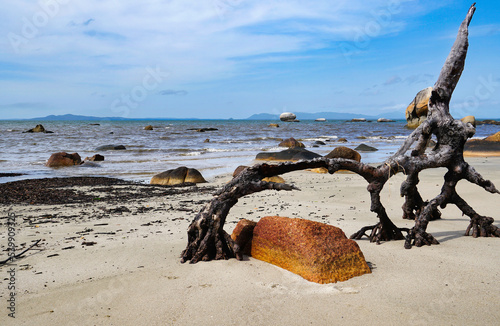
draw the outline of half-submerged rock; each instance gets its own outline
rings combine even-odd
[[[104,161],[104,156],[99,154],[96,154],[91,157],[87,157],[83,160],[86,161]]]
[[[102,145],[104,146],[100,146],[95,149],[97,151],[114,150],[126,150],[126,147],[123,145]]]
[[[178,168],[165,171],[152,177],[150,184],[165,185],[177,185],[187,183],[203,183],[207,182],[202,175],[198,170],[192,168],[188,168],[183,166]]]
[[[341,229],[330,225],[303,219],[274,216],[262,218],[255,226],[251,222],[236,228],[239,232],[239,238],[236,233],[232,236],[240,246],[248,252],[248,246],[251,247],[251,256],[255,258],[278,266],[299,275],[309,281],[323,284],[342,281],[371,272],[359,247],[356,242],[347,238]],[[253,228],[253,237],[249,240],[249,231]]]
[[[38,133],[36,132],[43,133],[54,133],[51,131],[49,131],[44,128],[43,125],[39,124],[35,127],[24,132],[25,133]]]

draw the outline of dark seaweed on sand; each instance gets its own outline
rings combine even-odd
[[[212,187],[197,187],[193,184],[185,184],[177,187],[167,186],[150,185],[137,183],[114,178],[100,177],[67,177],[63,178],[55,178],[33,179],[17,181],[0,184],[0,205],[22,204],[41,205],[53,205],[77,203],[108,202],[121,202],[146,198],[157,197],[196,192],[199,193],[210,193],[216,190]],[[89,187],[93,187],[91,191],[96,191],[104,194],[97,196],[81,190],[77,187]]]

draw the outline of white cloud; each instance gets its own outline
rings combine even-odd
[[[405,0],[377,0],[368,2],[359,0],[321,0],[315,1],[281,0],[209,0],[205,1],[183,0],[148,0],[139,2],[128,0],[47,0],[60,5],[45,22],[34,20],[47,11],[31,0],[17,0],[4,7],[0,13],[0,28],[4,35],[16,35],[26,40],[14,48],[7,37],[0,38],[0,74],[9,66],[24,66],[13,71],[29,80],[29,84],[6,82],[0,84],[15,88],[37,89],[37,97],[29,100],[35,102],[65,95],[83,98],[97,92],[92,98],[106,100],[111,99],[141,83],[147,67],[158,67],[169,72],[168,79],[153,94],[162,89],[190,89],[186,85],[221,80],[253,72],[254,66],[287,62],[304,62],[316,56],[334,56],[313,51],[335,47],[331,45],[340,42],[360,42],[360,35],[370,40],[386,35],[398,33],[406,27],[404,21],[409,15],[402,7],[419,1]],[[364,94],[377,95],[381,90],[374,88],[365,90]],[[36,25],[34,35],[25,35],[30,24]],[[13,95],[8,101],[22,102]]]

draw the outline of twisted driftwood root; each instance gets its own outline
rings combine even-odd
[[[500,229],[493,225],[493,218],[479,215],[456,193],[456,185],[461,180],[466,180],[479,186],[491,193],[500,194],[491,181],[486,180],[463,160],[464,143],[475,134],[475,129],[471,124],[456,120],[449,114],[449,105],[451,97],[463,70],[468,46],[468,27],[476,8],[472,5],[460,27],[457,38],[434,86],[429,103],[429,113],[427,118],[405,141],[399,150],[383,164],[377,167],[370,166],[353,160],[320,158],[314,160],[284,163],[275,165],[261,164],[247,168],[221,189],[216,195],[197,215],[188,228],[188,244],[181,256],[181,261],[193,263],[215,259],[242,258],[240,249],[223,229],[226,217],[239,198],[262,190],[299,190],[296,186],[262,181],[263,178],[300,170],[318,168],[326,168],[331,175],[339,170],[348,170],[362,176],[368,183],[367,189],[371,197],[371,211],[377,214],[380,223],[365,227],[350,237],[358,240],[367,235],[371,242],[376,242],[405,239],[405,248],[417,247],[439,243],[432,235],[426,232],[428,222],[441,216],[438,207],[443,209],[449,204],[455,204],[463,213],[472,218],[465,234],[475,237],[500,237]],[[414,219],[416,224],[412,229],[398,228],[389,218],[380,198],[380,194],[387,180],[396,173],[403,173],[408,177],[401,185],[401,195],[406,198],[403,208],[403,218]],[[419,173],[425,169],[446,167],[447,169],[440,195],[428,201],[423,200],[417,188]],[[433,135],[437,136],[437,144],[430,152],[426,152],[426,145]],[[407,237],[403,236],[402,232],[407,232]]]
[[[500,237],[500,228],[499,228],[492,224],[494,220],[493,218],[482,216],[477,215],[477,217],[472,217],[470,223],[465,232],[465,236],[473,236],[474,238],[481,237]]]
[[[404,245],[406,249],[411,249],[413,245],[414,246],[420,247],[424,245],[436,245],[440,243],[430,234],[424,231],[419,230],[411,229],[408,234],[405,241],[405,245]]]
[[[388,226],[380,222],[375,225],[364,227],[352,235],[351,234],[350,239],[359,240],[364,236],[365,236],[372,242],[379,244],[383,241],[400,240],[404,240],[405,238],[401,232],[409,232],[409,228],[399,228],[394,225]],[[366,232],[371,230],[370,235],[366,234]]]

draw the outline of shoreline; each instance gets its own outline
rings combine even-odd
[[[29,251],[24,258],[16,262],[19,284],[16,325],[91,324],[99,325],[148,323],[152,325],[171,325],[216,324],[237,325],[244,323],[285,325],[338,323],[359,324],[368,320],[377,326],[411,321],[415,324],[495,324],[500,316],[500,282],[498,254],[499,239],[463,237],[468,221],[454,206],[443,209],[443,219],[429,223],[428,231],[440,241],[440,245],[404,250],[402,241],[392,241],[377,245],[365,240],[356,241],[373,268],[371,273],[342,282],[322,285],[309,282],[287,271],[255,259],[203,262],[193,265],[179,263],[179,256],[187,242],[187,228],[198,211],[231,176],[225,173],[206,184],[199,184],[197,192],[188,187],[176,192],[167,192],[175,187],[121,184],[96,186],[106,188],[111,197],[99,201],[32,205],[26,204],[0,205],[1,217],[13,212],[19,225],[15,243],[29,245],[33,240],[44,239],[38,249]],[[283,192],[267,191],[242,198],[229,214],[224,229],[230,233],[240,218],[256,220],[264,216],[275,215],[305,218],[341,227],[348,236],[364,226],[377,223],[376,215],[369,211],[369,194],[364,180],[356,174],[317,174],[306,170],[282,175],[286,181],[297,185],[302,191]],[[458,193],[481,214],[494,217],[498,226],[496,196],[464,182],[459,184]],[[414,222],[401,219],[399,187],[405,176],[396,174],[386,186],[381,197],[390,217],[399,227],[412,227]],[[499,158],[465,158],[484,178],[500,185]],[[443,168],[423,171],[419,187],[426,200],[439,193],[443,180]],[[94,186],[81,185],[68,188],[84,193],[101,196]],[[0,283],[0,299],[7,300],[6,283],[2,276]],[[13,321],[3,313],[0,317],[1,324],[11,325]],[[155,188],[150,197],[137,195]],[[8,266],[1,266],[0,275],[5,275]],[[1,241],[3,251],[6,245],[4,236]]]

